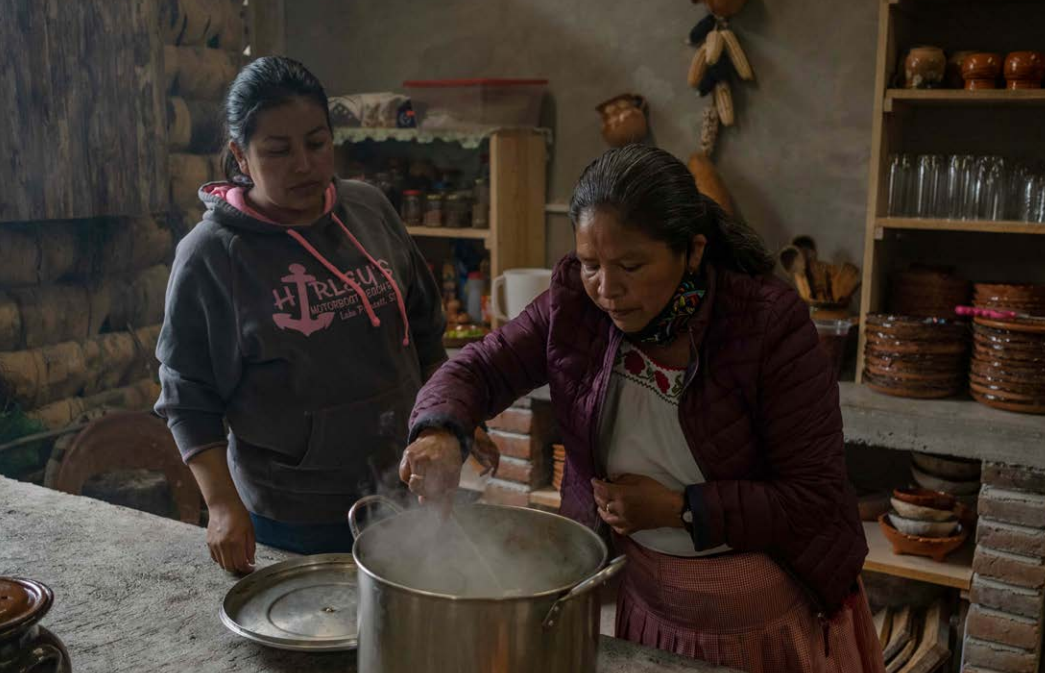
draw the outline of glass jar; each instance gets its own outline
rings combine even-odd
[[[403,197],[401,211],[401,217],[406,226],[422,226],[424,219],[424,205],[422,192],[419,190],[405,190],[402,194]]]
[[[440,227],[444,226],[444,214],[443,195],[437,192],[428,194],[426,200],[423,225],[427,227]]]
[[[490,188],[488,182],[483,178],[478,178],[475,182],[472,211],[471,215],[472,223],[472,227],[479,229],[485,229],[489,227],[490,195]]]
[[[470,192],[452,192],[446,197],[445,204],[444,221],[446,226],[450,228],[467,228],[471,226],[472,215]]]

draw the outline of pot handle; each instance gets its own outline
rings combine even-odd
[[[370,495],[358,499],[352,506],[349,511],[347,516],[349,525],[354,538],[358,538],[365,529],[358,523],[358,513],[363,510],[373,505],[379,505],[384,506],[392,510],[397,514],[402,513],[404,509],[387,497],[379,495]]]
[[[622,555],[611,561],[606,567],[595,573],[578,584],[570,591],[558,599],[549,611],[542,624],[545,629],[549,629],[554,626],[563,608],[567,602],[591,592],[603,585],[625,567],[627,561],[626,557]]]

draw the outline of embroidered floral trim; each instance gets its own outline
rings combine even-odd
[[[665,368],[656,363],[634,346],[625,341],[616,354],[613,371],[614,374],[650,390],[666,402],[677,405],[683,389],[684,371]]]

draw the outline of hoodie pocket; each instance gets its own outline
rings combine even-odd
[[[304,471],[328,472],[333,474],[351,472],[355,477],[373,481],[384,478],[384,473],[396,466],[406,443],[409,416],[412,409],[412,396],[401,386],[375,396],[313,411],[310,415],[310,431],[306,450],[296,469]]]

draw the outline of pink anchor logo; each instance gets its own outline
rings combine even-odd
[[[315,332],[327,328],[333,320],[334,316],[333,312],[322,313],[312,318],[307,287],[307,283],[316,281],[315,277],[307,274],[304,266],[300,264],[293,264],[288,267],[291,275],[281,278],[282,282],[296,284],[301,317],[296,319],[288,313],[273,314],[274,323],[281,329],[289,329],[297,331],[308,337]],[[287,299],[293,306],[293,297],[288,295]],[[281,308],[284,301],[278,301],[277,306]]]

